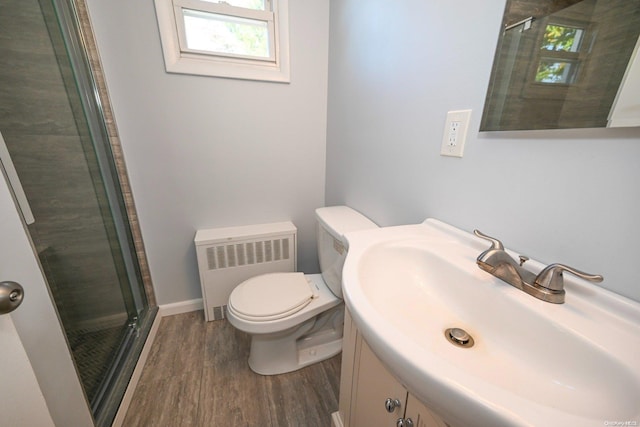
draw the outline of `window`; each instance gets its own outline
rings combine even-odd
[[[552,51],[578,52],[584,31],[582,28],[577,28],[558,25],[547,25],[543,37],[543,41],[541,49]]]
[[[156,9],[166,68],[168,72],[257,80],[289,82],[288,15],[288,0],[155,0]]]
[[[535,81],[539,83],[556,84],[571,84],[575,82],[579,61],[578,59],[584,33],[584,29],[576,27],[553,24],[548,24],[545,28],[540,49],[542,51],[535,77]]]
[[[561,84],[570,84],[574,82],[577,69],[577,61],[566,60],[566,61],[556,59],[544,58],[540,60],[536,74],[535,81],[540,83]]]

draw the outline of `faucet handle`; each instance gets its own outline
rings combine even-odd
[[[491,248],[488,249],[490,250],[504,250],[504,247],[501,241],[485,234],[476,229],[475,228],[474,233],[475,235],[486,240],[490,241],[492,244]]]
[[[603,276],[590,274],[578,270],[562,264],[555,263],[547,266],[536,276],[535,284],[548,289],[559,291],[563,290],[564,285],[563,278],[563,272],[566,271],[571,273],[583,279],[598,283],[603,281]]]

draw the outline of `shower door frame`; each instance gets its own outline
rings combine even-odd
[[[138,218],[125,163],[119,135],[104,77],[101,62],[91,24],[89,14],[85,0],[52,0],[53,4],[60,3],[68,8],[68,15],[75,28],[78,38],[78,52],[84,62],[90,87],[86,94],[95,100],[95,114],[102,118],[103,143],[111,153],[114,161],[113,170],[119,182],[119,187],[124,200],[124,208],[126,209],[129,228],[131,233],[147,301],[150,308],[158,307],[156,300]]]
[[[99,58],[84,0],[46,0],[53,4],[72,66],[76,84],[82,103],[93,146],[96,154],[116,228],[118,238],[123,255],[129,283],[139,285],[139,293],[132,294],[134,308],[137,312],[130,313],[130,325],[113,362],[105,375],[106,381],[90,404],[96,425],[100,427],[110,425],[114,419],[158,310],[154,296],[138,223],[119,144],[113,144],[117,139],[117,132],[104,82],[97,77],[102,76]],[[124,296],[130,289],[123,289]]]
[[[37,304],[44,310],[35,315],[31,310],[23,309],[24,314],[17,314],[16,326],[33,364],[56,425],[87,425],[108,426],[113,421],[144,344],[158,311],[152,286],[146,257],[114,120],[101,71],[100,63],[84,0],[48,0],[55,9],[64,38],[69,58],[74,64],[74,72],[77,88],[81,96],[87,123],[102,172],[107,174],[113,182],[108,192],[111,209],[120,211],[122,221],[117,225],[118,235],[125,257],[131,260],[126,268],[129,279],[134,279],[141,287],[140,297],[133,297],[138,316],[134,316],[122,349],[127,352],[127,357],[118,356],[110,370],[126,373],[116,376],[115,393],[106,392],[101,402],[93,406],[94,420],[89,412],[90,404],[83,395],[78,396],[78,389],[82,390],[78,373],[71,361],[71,372],[68,364],[72,357],[41,267],[33,251],[29,262],[36,262],[30,274],[37,273],[40,277],[34,280],[44,289],[36,291],[41,294]],[[44,333],[57,346],[55,354],[43,354],[36,338]],[[67,392],[60,388],[60,382],[68,382],[75,391]],[[34,319],[42,319],[45,314],[49,316],[48,321],[35,323]],[[69,411],[71,406],[79,416],[71,423],[74,410]],[[147,307],[141,309],[141,303],[146,299]],[[34,250],[29,234],[26,239]],[[28,233],[28,228],[23,224],[24,232]],[[56,317],[54,322],[51,318],[51,312]],[[66,367],[61,370],[60,363]]]

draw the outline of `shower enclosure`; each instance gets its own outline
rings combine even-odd
[[[139,255],[134,240],[120,181],[96,83],[88,58],[73,0],[3,0],[0,4],[0,139],[3,165],[12,162],[18,177],[11,183],[17,196],[21,186],[26,196],[19,204],[44,273],[97,426],[111,425],[157,310],[144,286]]]

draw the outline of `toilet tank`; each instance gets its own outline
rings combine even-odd
[[[316,210],[317,227],[316,232],[319,263],[323,279],[333,294],[342,299],[342,270],[347,253],[347,243],[344,235],[349,232],[379,227],[375,223],[358,212],[346,206],[321,207]]]

